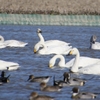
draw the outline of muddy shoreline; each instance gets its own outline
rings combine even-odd
[[[9,13],[14,14],[12,13],[17,14],[65,14],[63,15],[68,14],[66,15],[75,14],[79,15],[82,14],[97,15],[99,15],[100,13],[100,0],[95,0],[97,1],[93,0],[0,0],[0,13]]]

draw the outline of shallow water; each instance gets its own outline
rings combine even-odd
[[[39,41],[39,39],[36,33],[37,28],[41,28],[43,32],[42,35],[44,36],[45,40],[54,39],[62,40],[71,43],[72,47],[76,47],[80,50],[80,54],[84,56],[94,57],[96,58],[100,58],[100,51],[96,50],[93,50],[89,49],[90,43],[89,44],[90,38],[93,34],[94,34],[98,36],[97,42],[98,41],[100,41],[100,27],[96,27],[76,26],[32,26],[10,25],[0,25],[0,35],[1,35],[6,39],[4,40],[12,39],[16,39],[24,42],[28,42],[28,44],[26,47],[22,48],[8,48],[0,49],[0,59],[3,60],[16,62],[20,64],[20,69],[15,71],[6,71],[6,75],[9,75],[10,73],[10,82],[6,84],[0,86],[0,100],[28,100],[31,92],[34,91],[38,92],[40,94],[44,94],[55,97],[55,100],[71,100],[71,91],[72,87],[67,87],[63,88],[61,92],[46,92],[40,91],[39,83],[31,83],[27,81],[29,75],[32,74],[36,76],[43,76],[47,75],[54,76],[55,74],[56,79],[62,79],[62,76],[65,71],[69,71],[66,69],[62,69],[58,68],[52,69],[48,68],[48,63],[50,59],[53,55],[43,55],[45,56],[38,55],[33,53],[33,48],[35,44]],[[87,83],[82,87],[78,87],[83,91],[89,91],[91,92],[98,93],[97,100],[99,100],[100,98],[100,76],[98,75],[88,75],[78,74],[80,75],[76,75],[76,77],[84,78],[87,79]],[[53,78],[51,78],[48,84],[51,85],[53,84]],[[72,58],[74,57],[72,56],[68,57],[64,56],[66,57],[66,62]]]

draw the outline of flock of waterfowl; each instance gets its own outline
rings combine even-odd
[[[43,91],[56,92],[61,91],[62,88],[66,86],[73,86],[72,93],[73,91],[71,98],[74,99],[93,99],[97,97],[97,95],[93,93],[87,92],[79,92],[78,86],[84,86],[87,81],[85,79],[77,78],[71,76],[71,72],[74,73],[91,74],[99,75],[100,73],[100,59],[96,58],[92,58],[84,56],[80,56],[80,52],[79,51],[76,47],[72,47],[71,44],[63,41],[57,40],[51,40],[45,41],[42,35],[42,33],[41,29],[37,29],[37,34],[40,40],[39,42],[35,44],[34,49],[34,54],[38,54],[37,53],[41,55],[45,55],[54,54],[54,55],[49,61],[49,68],[54,68],[57,59],[61,59],[60,60],[58,64],[59,67],[68,68],[69,70],[69,72],[64,72],[63,75],[63,79],[61,80],[55,80],[55,77],[53,77],[53,85],[49,85],[47,84],[49,81],[51,77],[52,76],[40,76],[36,77],[33,75],[29,75],[28,81],[31,82],[39,82],[40,84],[40,90]],[[0,61],[0,70],[2,71],[1,74],[0,80],[0,84],[1,86],[4,82],[5,83],[9,82],[9,76],[11,75],[6,76],[4,70],[16,70],[20,68],[20,66],[18,63],[5,61],[1,60]],[[13,40],[6,40],[6,42],[2,36],[0,36],[0,48],[11,47],[23,47],[29,44],[27,43],[25,43],[21,41]],[[56,98],[45,95],[38,95],[38,93],[36,92],[32,92],[29,97],[29,100],[56,100],[54,99]],[[90,39],[90,49],[99,50],[100,50],[100,43],[98,42],[96,42],[97,37],[94,34]],[[75,58],[71,59],[69,62],[65,62],[65,59],[63,55],[67,55],[65,56],[71,55],[75,55]]]

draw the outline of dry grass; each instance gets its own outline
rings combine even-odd
[[[0,13],[16,13],[20,14],[18,13],[32,14],[36,13],[41,14],[100,14],[100,0],[0,0]]]

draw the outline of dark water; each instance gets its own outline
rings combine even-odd
[[[100,51],[92,50],[89,49],[90,44],[89,43],[91,35],[96,34],[98,37],[97,41],[100,41],[100,27],[93,27],[73,26],[30,26],[10,25],[1,25],[0,28],[0,35],[4,36],[5,40],[10,39],[16,39],[24,42],[28,42],[28,46],[27,46],[23,48],[8,48],[0,49],[0,59],[3,60],[16,62],[20,64],[20,69],[16,71],[6,71],[6,75],[11,75],[10,78],[10,82],[6,84],[0,86],[0,100],[28,100],[31,92],[34,91],[38,92],[40,94],[44,94],[55,97],[55,100],[71,100],[71,93],[72,87],[67,87],[63,88],[61,92],[44,92],[40,91],[39,83],[33,83],[27,82],[28,77],[31,73],[32,74],[36,76],[46,76],[44,75],[56,76],[56,79],[62,79],[62,76],[65,71],[69,71],[66,69],[61,70],[60,68],[56,69],[52,69],[48,68],[48,64],[49,60],[53,55],[47,55],[49,56],[43,55],[45,56],[38,55],[33,53],[33,49],[34,45],[38,42],[39,39],[36,33],[37,28],[41,28],[43,32],[44,33],[42,33],[45,39],[45,40],[54,39],[62,40],[67,42],[71,43],[72,46],[76,47],[80,50],[80,54],[86,56],[100,58]],[[99,100],[100,98],[100,76],[98,75],[84,75],[80,74],[75,76],[87,79],[87,84],[86,82],[85,86],[79,88],[83,91],[88,91],[96,93],[98,93],[97,100]],[[51,78],[48,84],[50,85],[54,84],[52,82],[53,79]],[[74,58],[72,56],[70,57],[66,57],[66,62],[72,58]]]

